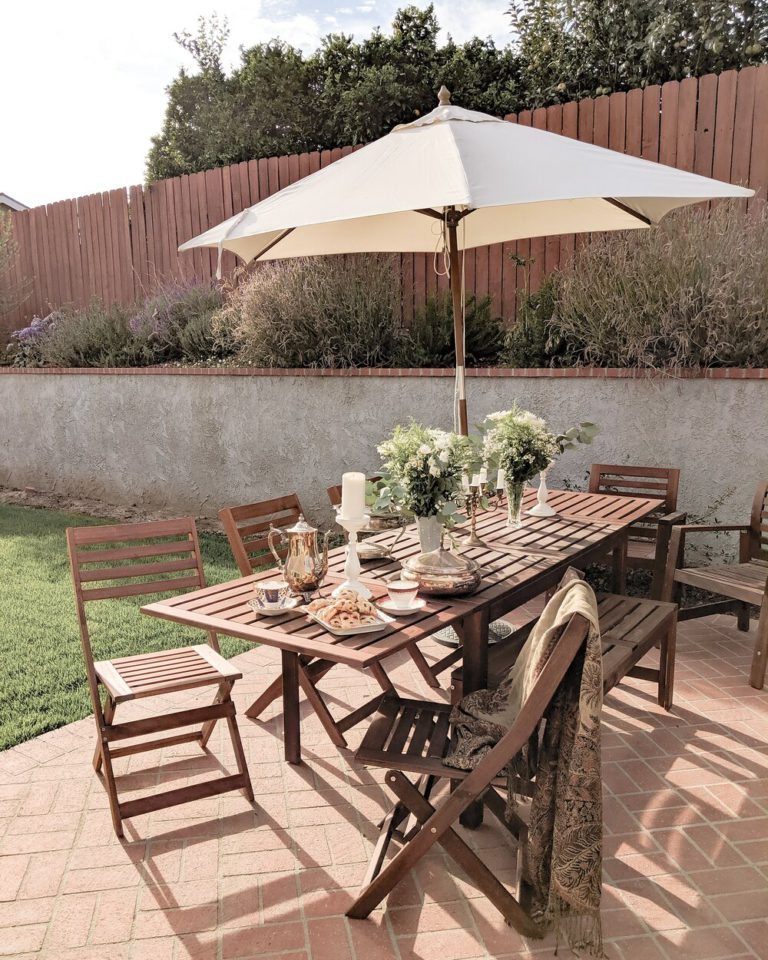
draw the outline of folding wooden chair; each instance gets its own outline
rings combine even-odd
[[[301,511],[299,500],[295,493],[273,500],[222,509],[219,515],[241,574],[250,576],[254,567],[272,561],[271,553],[263,557],[263,552],[267,547],[267,533],[271,525],[284,525],[294,522]],[[300,658],[298,666],[301,687],[331,739],[338,747],[347,747],[344,731],[370,714],[356,711],[339,721],[334,720],[318,687],[318,683],[336,664],[327,659],[317,659],[308,655]],[[282,696],[282,677],[274,680],[246,711],[247,717],[255,719],[273,702]],[[415,642],[407,645],[406,650],[428,685],[434,689],[440,686],[435,673]],[[380,662],[370,671],[385,694],[391,692],[394,687]]]
[[[522,818],[505,819],[505,801],[497,790],[507,784],[499,775],[538,731],[548,706],[588,635],[589,621],[577,614],[572,617],[544,665],[512,728],[471,772],[458,770],[443,763],[451,745],[449,721],[450,705],[426,701],[385,698],[355,757],[364,764],[388,768],[385,781],[399,800],[385,820],[360,894],[346,914],[352,918],[364,919],[438,842],[501,912],[507,922],[526,937],[542,938],[544,931],[530,916],[531,890],[526,864],[527,828]],[[453,829],[460,816],[480,799],[517,841],[517,889],[513,896]],[[429,798],[436,781],[452,780],[455,788],[433,805]],[[388,845],[395,839],[403,845],[396,855],[383,867]],[[516,788],[521,794],[534,795],[535,781],[520,780]],[[413,815],[416,825],[406,832],[398,828]],[[415,774],[421,779],[414,785],[405,774]]]
[[[232,684],[243,676],[220,655],[216,635],[210,632],[206,644],[95,662],[86,614],[86,602],[132,597],[206,586],[194,518],[173,520],[68,528],[67,539],[83,651],[98,735],[93,764],[98,774],[102,769],[116,835],[123,837],[122,821],[133,816],[241,788],[251,803],[254,797],[231,697]],[[136,799],[120,801],[111,762],[118,757],[187,742],[197,742],[204,750],[219,718],[226,720],[235,755],[238,773]],[[117,705],[138,699],[213,685],[218,688],[213,704],[116,724]],[[200,730],[119,746],[122,741],[201,724]],[[105,687],[106,697],[102,706],[100,686]]]
[[[658,509],[629,528],[625,562],[627,567],[648,570],[653,574],[651,596],[659,600],[671,527],[676,524],[685,523],[686,515],[677,511],[680,470],[676,468],[658,468],[632,465],[592,464],[590,469],[589,492],[626,496],[640,496],[660,501]]]
[[[676,601],[681,586],[689,585],[727,599],[680,608],[677,618],[681,621],[719,613],[735,612],[739,630],[748,631],[750,623],[749,606],[753,605],[761,609],[749,680],[752,687],[762,689],[764,685],[768,655],[768,483],[760,483],[756,489],[753,501],[750,522],[746,524],[683,524],[672,527],[662,590],[663,600]],[[714,532],[740,532],[739,563],[691,567],[684,567],[684,553],[687,536],[692,533],[710,533]]]
[[[269,549],[268,534],[271,527],[287,527],[296,523],[303,511],[298,497],[294,492],[279,498],[221,509],[218,515],[227,537],[236,563],[242,576],[249,576],[255,567],[273,564],[273,558]],[[285,555],[286,545],[275,547],[281,556]]]

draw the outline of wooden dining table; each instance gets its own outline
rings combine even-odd
[[[457,527],[453,533],[458,552],[479,562],[483,578],[475,593],[462,597],[428,597],[424,609],[412,617],[396,619],[382,631],[341,638],[331,634],[297,608],[277,617],[261,617],[246,603],[254,594],[254,583],[275,575],[269,570],[145,605],[142,613],[204,630],[278,648],[282,657],[283,726],[285,758],[289,763],[301,763],[298,658],[317,658],[371,671],[387,657],[451,625],[460,638],[461,647],[445,658],[447,662],[463,659],[463,686],[466,694],[487,684],[488,625],[556,585],[569,565],[582,568],[611,554],[614,592],[624,591],[627,530],[658,507],[657,499],[552,490],[548,499],[557,516],[542,519],[524,515],[521,527],[507,526],[505,509],[498,505],[477,515],[476,533],[484,545],[468,545],[469,524]],[[394,545],[390,556],[363,563],[363,579],[376,598],[386,595],[386,581],[400,574],[402,561],[421,552],[415,527],[395,542],[399,530],[375,534],[372,541]],[[320,593],[329,593],[343,580],[344,546],[330,552],[328,574]],[[348,726],[363,719],[372,710],[364,708],[349,715]],[[524,510],[534,505],[536,492],[530,489],[525,496]]]

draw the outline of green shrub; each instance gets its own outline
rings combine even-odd
[[[450,294],[430,297],[422,310],[417,313],[409,330],[409,338],[404,344],[400,365],[410,367],[451,367],[455,365],[454,319]],[[491,297],[486,297],[478,300],[473,296],[469,296],[466,303],[465,322],[465,350],[467,366],[492,366],[498,362],[504,342],[505,331],[502,319],[493,313]]]
[[[552,273],[547,276],[538,291],[521,297],[515,323],[507,332],[501,361],[504,365],[516,368],[533,368],[568,365],[568,345],[552,321],[557,301],[560,274]]]
[[[399,352],[403,335],[400,323],[400,282],[393,258],[386,256],[336,256],[317,258],[305,258],[257,265],[251,276],[235,289],[216,317],[215,328],[219,336],[232,338],[237,347],[236,362],[263,367],[376,367],[390,365]]]
[[[191,363],[218,361],[232,353],[233,345],[215,336],[212,327],[213,316],[223,303],[223,294],[220,288],[204,284],[171,283],[160,288],[156,293],[130,307],[106,306],[95,299],[87,307],[77,309],[70,307],[54,311],[43,318],[35,317],[30,324],[12,335],[10,349],[14,364],[21,366],[100,367],[146,366],[172,362]]]
[[[574,361],[586,364],[628,367],[762,366],[768,364],[768,219],[765,203],[754,203],[748,214],[741,203],[721,202],[710,213],[706,208],[688,209],[666,217],[658,227],[645,231],[597,235],[581,249],[573,268],[560,275],[550,332],[555,329],[567,340]]]
[[[131,312],[128,325],[141,350],[144,363],[151,365],[176,361],[197,362],[224,358],[232,353],[234,346],[230,341],[216,337],[213,330],[213,317],[225,302],[222,287],[207,284],[175,282],[163,286],[153,295],[136,305]]]

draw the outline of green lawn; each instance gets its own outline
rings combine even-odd
[[[65,529],[69,526],[105,522],[74,514],[0,504],[0,750],[85,716],[91,713],[66,550]],[[198,642],[205,635],[138,613],[142,598],[93,602],[88,607],[95,658],[103,659]],[[212,534],[200,534],[201,546],[208,583],[215,583],[238,576],[225,537]],[[249,645],[223,636],[220,643],[225,657],[244,651]]]

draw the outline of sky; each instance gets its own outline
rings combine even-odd
[[[388,30],[394,11],[408,0],[189,0],[133,0],[128,4],[87,0],[0,0],[3,41],[0,50],[0,89],[3,93],[0,109],[0,191],[31,206],[142,182],[150,137],[161,129],[166,102],[165,90],[182,65],[192,66],[190,58],[173,40],[173,32],[195,29],[198,17],[215,13],[229,20],[231,32],[227,66],[237,62],[239,48],[278,37],[309,53],[318,46],[320,38],[331,31],[366,36],[375,25]],[[511,38],[506,0],[436,0],[435,9],[442,28],[459,42],[479,34],[505,46]]]

